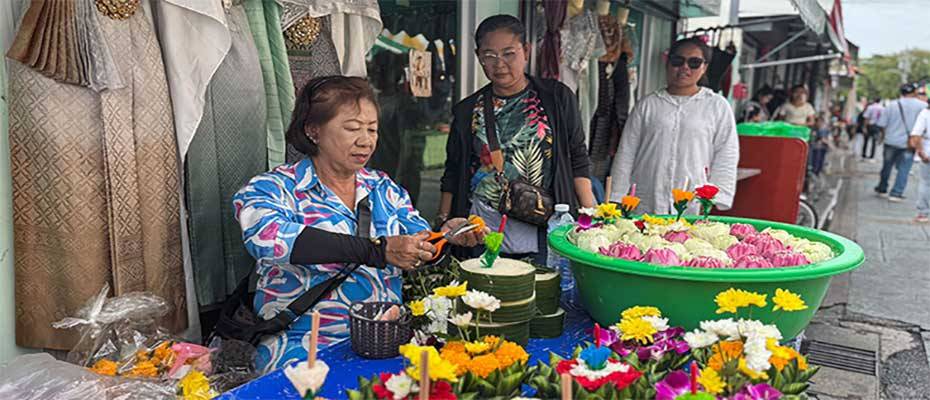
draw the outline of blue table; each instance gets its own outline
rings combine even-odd
[[[357,376],[369,378],[382,372],[399,372],[403,366],[403,359],[399,357],[385,360],[370,360],[362,358],[352,352],[349,341],[345,341],[320,351],[318,357],[326,362],[330,367],[330,372],[320,395],[329,399],[342,399],[347,397],[346,390],[357,389]],[[589,333],[593,323],[589,316],[582,311],[567,312],[564,332],[561,337],[550,339],[531,339],[525,349],[530,355],[530,363],[535,365],[537,360],[548,362],[550,352],[565,356],[570,355],[576,345],[585,339],[590,340]],[[225,400],[291,399],[300,400],[297,392],[284,375],[282,370],[277,370],[221,395],[218,399]]]

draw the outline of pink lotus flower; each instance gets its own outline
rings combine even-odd
[[[800,266],[810,264],[810,262],[806,256],[800,253],[788,250],[776,252],[766,256],[773,266],[778,267]]]
[[[618,242],[611,245],[607,248],[601,248],[599,253],[609,256],[627,260],[638,261],[642,259],[642,254],[636,246],[620,242]]]
[[[767,234],[759,233],[747,237],[743,242],[755,246],[758,254],[763,254],[785,250],[787,250],[783,243]]]
[[[716,258],[711,257],[707,257],[699,256],[701,257],[696,257],[690,260],[686,265],[690,267],[703,268],[710,268],[714,269],[719,268],[725,268],[726,264],[722,261]]]
[[[727,247],[726,253],[734,260],[739,259],[747,255],[759,255],[757,250],[755,246],[751,244],[742,242],[731,245],[728,249]]]
[[[683,231],[673,231],[665,234],[663,237],[666,240],[677,243],[685,243],[690,237],[688,233]]]
[[[737,237],[738,239],[742,240],[749,236],[758,233],[754,226],[747,224],[738,223],[731,225],[730,234]]]
[[[751,269],[760,269],[773,268],[773,264],[761,256],[755,255],[748,255],[736,260],[734,264],[734,268]]]
[[[642,261],[645,262],[659,265],[672,266],[677,266],[681,265],[681,261],[674,251],[666,248],[667,249],[651,249],[643,256]]]

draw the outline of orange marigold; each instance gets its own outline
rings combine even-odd
[[[672,190],[673,196],[673,202],[678,203],[684,201],[690,201],[695,197],[693,192],[677,189],[677,188]]]
[[[98,374],[112,376],[116,375],[118,366],[116,362],[106,359],[100,359],[92,366],[91,370]]]
[[[721,371],[728,361],[739,359],[742,355],[743,351],[743,343],[740,341],[723,341],[712,347],[714,353],[708,361],[708,366],[717,371]]]
[[[146,361],[150,359],[149,353],[147,349],[143,348],[144,349],[137,350],[135,354],[135,358],[136,362]]]
[[[496,346],[500,343],[501,339],[497,336],[486,336],[484,339],[485,342],[492,346],[492,348]]]
[[[483,378],[486,378],[493,372],[500,369],[500,364],[496,357],[492,354],[487,354],[473,358],[468,364],[468,371]]]
[[[442,349],[442,352],[465,352],[465,343],[461,341],[450,341],[445,344]]]
[[[441,358],[448,361],[456,366],[456,375],[459,376],[464,375],[468,371],[468,367],[471,357],[467,353],[463,351],[459,351],[451,350],[447,351],[445,347],[444,347],[440,354]]]
[[[135,377],[156,377],[158,374],[158,368],[150,361],[143,361],[135,364],[132,369],[127,375]]]
[[[522,347],[513,342],[505,341],[494,354],[501,365],[502,369],[507,368],[517,362],[526,363],[528,360],[529,356]]]

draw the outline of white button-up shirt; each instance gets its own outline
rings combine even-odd
[[[647,96],[638,102],[625,126],[612,168],[612,189],[610,195],[611,200],[618,202],[634,182],[637,186],[637,195],[641,200],[638,211],[642,213],[674,214],[672,188],[682,188],[687,179],[691,190],[708,182],[721,189],[715,200],[718,208],[727,209],[731,206],[735,192],[739,151],[739,144],[734,115],[727,101],[721,96],[706,88],[702,88],[694,96],[673,96],[663,89]],[[696,200],[689,210],[696,211],[698,207]]]

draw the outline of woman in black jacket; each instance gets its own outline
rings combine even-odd
[[[484,100],[493,97],[494,125],[503,158],[503,173],[508,180],[519,180],[544,189],[559,203],[568,204],[573,211],[581,207],[593,207],[595,202],[590,179],[590,166],[576,98],[569,88],[559,82],[527,76],[525,72],[529,56],[523,24],[519,19],[508,15],[498,15],[487,18],[480,24],[475,35],[479,62],[491,83],[455,106],[451,133],[447,143],[447,158],[441,184],[442,191],[438,221],[475,214],[484,218],[489,227],[498,227],[501,216],[497,209],[504,186],[496,179],[496,171],[485,129]],[[531,257],[544,264],[546,252],[546,227],[534,225],[511,218],[506,227],[502,254],[516,258]]]

